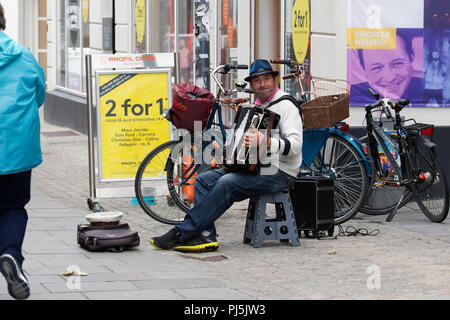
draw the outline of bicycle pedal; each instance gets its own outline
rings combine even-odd
[[[403,179],[405,180],[400,181],[401,186],[405,186],[411,184],[411,183],[415,183],[416,182],[415,179],[411,180],[407,179]]]

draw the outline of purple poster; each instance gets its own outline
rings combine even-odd
[[[408,98],[414,107],[450,107],[450,21],[449,17],[450,9],[450,0],[398,0],[394,2],[385,0],[354,0],[349,2],[351,16],[348,23],[347,36],[348,53],[347,58],[348,80],[351,84],[351,91],[350,104],[354,106],[362,106],[375,101],[368,91],[369,86],[383,97],[393,99]]]

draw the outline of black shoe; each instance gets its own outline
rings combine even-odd
[[[200,235],[193,237],[182,243],[176,243],[173,248],[174,250],[182,252],[211,252],[217,250],[218,246],[218,242],[215,234],[211,234],[205,235],[205,233],[201,233]]]
[[[30,290],[28,281],[24,274],[22,269],[14,257],[8,254],[5,254],[0,257],[0,271],[5,278],[8,284],[8,292],[13,298],[18,299],[27,299],[30,295]]]
[[[149,240],[152,245],[156,248],[162,250],[168,250],[172,249],[177,242],[181,234],[179,230],[176,228],[172,228],[170,231],[165,234],[161,236],[152,238]]]

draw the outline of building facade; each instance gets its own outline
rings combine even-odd
[[[44,117],[48,122],[70,127],[81,132],[86,132],[86,86],[84,58],[86,54],[110,53],[180,52],[179,81],[194,83],[215,92],[214,85],[208,75],[208,68],[230,62],[249,64],[256,58],[269,59],[279,57],[286,59],[296,59],[293,44],[293,12],[295,8],[295,0],[48,0],[0,0],[9,15],[7,30],[18,42],[30,48],[46,71],[47,83],[47,97],[44,110]],[[347,79],[347,0],[309,0],[310,49],[304,60],[304,65],[314,77]],[[440,126],[449,126],[450,120],[448,108],[414,108],[405,111],[405,117],[416,117],[422,122],[430,122]],[[363,126],[364,112],[361,107],[351,107],[348,122],[353,126]],[[294,95],[298,90],[293,82],[280,81],[280,86]],[[248,74],[248,70],[239,70],[238,74],[227,85],[237,79],[241,80]],[[288,72],[281,65],[280,70],[283,75]]]

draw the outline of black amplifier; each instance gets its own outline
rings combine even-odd
[[[295,216],[297,226],[299,231],[303,231],[307,236],[311,230],[313,237],[317,238],[320,231],[328,231],[328,235],[332,237],[334,230],[334,180],[330,178],[318,177],[298,177],[295,182],[294,187],[290,192],[291,199]]]

